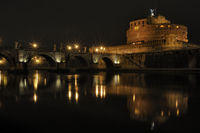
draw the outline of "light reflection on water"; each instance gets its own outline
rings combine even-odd
[[[166,122],[170,117],[182,117],[187,114],[188,106],[188,102],[189,96],[188,89],[190,81],[185,78],[182,80],[187,80],[188,83],[183,84],[177,81],[177,82],[172,79],[166,77],[157,79],[153,76],[146,74],[138,74],[134,73],[130,74],[125,73],[117,74],[112,74],[102,73],[90,75],[88,74],[76,74],[72,75],[64,74],[56,74],[45,72],[36,71],[32,72],[28,75],[13,75],[6,72],[0,71],[0,85],[1,89],[0,100],[0,109],[4,108],[6,111],[6,107],[10,105],[8,101],[13,100],[13,97],[17,97],[15,103],[16,104],[22,101],[29,101],[29,104],[39,104],[44,99],[51,99],[55,100],[60,99],[64,101],[69,104],[81,104],[82,100],[87,99],[95,100],[94,99],[105,101],[103,100],[109,100],[110,104],[115,101],[111,97],[126,98],[125,105],[128,110],[126,113],[129,115],[130,119],[137,121],[147,122],[151,123],[151,129],[157,124]],[[46,97],[46,94],[52,95],[54,97]],[[121,107],[121,102],[119,102],[118,106]]]

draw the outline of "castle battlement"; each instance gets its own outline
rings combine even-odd
[[[171,21],[167,20],[164,16],[159,15],[157,16],[151,16],[147,18],[138,20],[131,21],[129,27],[129,28],[127,31],[127,44],[131,44],[152,43],[162,43],[160,44],[167,43],[175,43],[171,41],[175,41],[187,43],[188,41],[188,30],[186,26],[177,24],[172,24]]]
[[[196,45],[188,43],[188,29],[186,26],[179,24],[174,24],[169,20],[167,20],[165,16],[160,15],[156,15],[152,11],[151,15],[146,18],[142,19],[134,20],[129,23],[129,27],[126,33],[127,40],[126,44],[115,46],[106,47],[102,50],[98,47],[94,47],[90,48],[90,52],[107,53],[125,54],[136,53],[141,53],[158,52],[176,50],[195,49],[200,47]]]

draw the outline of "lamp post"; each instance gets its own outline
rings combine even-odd
[[[37,47],[38,49],[38,44],[34,43],[33,42],[32,47],[36,49]]]

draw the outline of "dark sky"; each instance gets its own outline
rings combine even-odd
[[[101,41],[110,44],[120,44],[125,42],[126,31],[129,21],[135,19],[147,16],[149,8],[158,7],[160,14],[164,15],[175,23],[183,24],[189,27],[190,41],[199,43],[200,19],[199,12],[200,14],[200,2],[197,0],[164,0],[155,2],[155,0],[72,0],[74,1],[66,0],[2,0],[0,3],[0,35],[4,38],[16,40],[43,40],[68,41],[76,40],[86,44],[90,44]]]

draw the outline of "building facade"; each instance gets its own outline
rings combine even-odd
[[[186,43],[188,42],[188,31],[187,27],[183,25],[173,24],[163,16],[159,15],[157,16],[150,16],[144,19],[136,20],[130,22],[129,28],[127,31],[127,44],[154,44],[158,43],[162,44],[169,43],[173,43],[173,41],[181,42]]]
[[[186,26],[179,24],[174,24],[169,20],[167,20],[165,16],[159,15],[155,15],[154,13],[152,14],[146,18],[132,21],[129,23],[129,27],[126,33],[126,36],[127,40],[126,44],[111,46],[104,47],[102,50],[102,46],[98,47],[94,47],[90,48],[90,52],[93,53],[101,53],[120,54],[125,54],[142,53],[161,52],[165,51],[180,50],[184,50],[188,49],[199,48],[199,46],[194,44],[189,43],[188,38],[188,29]]]

